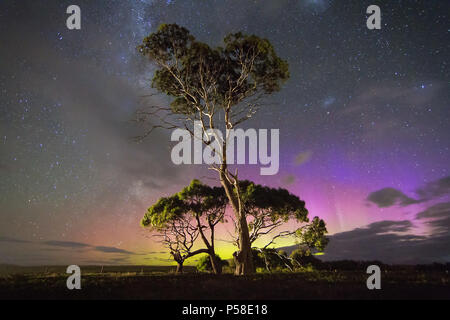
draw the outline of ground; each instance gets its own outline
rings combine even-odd
[[[368,290],[366,286],[367,275],[364,270],[354,271],[309,271],[293,273],[282,272],[276,273],[261,273],[246,277],[237,277],[231,274],[216,275],[196,273],[194,269],[187,267],[186,273],[178,276],[172,272],[173,268],[165,267],[149,267],[130,266],[126,267],[107,267],[100,273],[101,267],[82,267],[82,290],[67,290],[66,285],[67,275],[61,267],[44,267],[3,272],[0,276],[0,299],[165,299],[214,299],[231,299],[235,300],[246,299],[402,299],[450,299],[450,291],[448,271],[417,271],[405,270],[387,271],[382,274],[382,290]]]

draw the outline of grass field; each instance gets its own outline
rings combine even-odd
[[[340,270],[315,270],[293,273],[282,272],[276,273],[261,273],[246,277],[237,277],[231,274],[214,275],[197,273],[193,267],[186,267],[186,272],[181,275],[173,274],[173,267],[125,266],[105,266],[102,273],[102,266],[90,266],[82,267],[81,290],[67,290],[65,281],[69,275],[65,273],[65,267],[11,267],[3,266],[0,270],[0,299],[209,299],[270,299],[436,299],[450,299],[450,287],[448,271],[444,270],[424,271],[398,268],[383,272],[381,282],[382,290],[368,290],[366,286],[367,275],[363,269],[350,271]]]

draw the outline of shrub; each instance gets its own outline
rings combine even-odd
[[[199,272],[210,272],[212,271],[212,267],[209,255],[203,255],[199,260],[196,266],[196,267]],[[225,266],[228,266],[229,264],[227,260],[222,260],[219,255],[216,254],[216,258],[219,262],[221,268]]]
[[[296,250],[295,250],[291,253],[290,258],[299,266],[303,267],[307,267],[308,266],[317,268],[318,267],[323,263],[308,250],[302,249],[298,249]]]

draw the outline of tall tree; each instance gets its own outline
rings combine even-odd
[[[163,24],[153,33],[146,37],[138,48],[141,53],[155,63],[156,69],[152,82],[152,87],[172,98],[170,107],[150,106],[137,111],[137,121],[143,121],[159,117],[160,123],[154,125],[139,138],[144,138],[150,134],[154,128],[186,128],[194,138],[201,139],[205,145],[210,146],[212,140],[207,130],[235,128],[251,117],[259,108],[263,97],[280,90],[282,83],[288,79],[289,75],[287,62],[278,57],[271,43],[254,35],[245,35],[241,33],[228,34],[224,39],[224,46],[213,49],[206,44],[196,41],[188,30],[175,24]],[[227,148],[229,141],[228,131],[224,138],[214,134],[214,138],[220,148],[213,150],[220,158],[220,164],[210,166],[218,172],[219,178],[234,212],[237,222],[237,231],[239,235],[238,250],[235,254],[236,264],[236,274],[249,274],[255,271],[252,258],[250,237],[245,213],[243,209],[237,172],[231,174],[227,161]],[[193,125],[198,120],[201,125],[202,137],[195,137]]]

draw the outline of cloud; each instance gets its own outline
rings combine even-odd
[[[114,247],[100,246],[96,246],[95,248],[94,246],[94,250],[101,252],[108,253],[117,253],[128,254],[132,254],[134,253],[123,249],[121,249]]]
[[[448,234],[450,230],[450,202],[444,202],[433,205],[425,210],[418,213],[416,218],[420,220],[425,220],[426,224],[433,228],[433,234]]]
[[[450,237],[449,232],[450,222],[446,224],[446,232],[440,232],[427,236],[415,235],[410,233],[414,226],[412,222],[408,220],[398,221],[392,221],[386,220],[373,223],[361,228],[357,228],[352,230],[335,234],[329,237],[331,241],[325,250],[324,255],[318,256],[321,259],[326,261],[341,260],[357,260],[370,261],[377,260],[385,263],[398,264],[412,264],[440,262],[446,262],[450,261]],[[288,252],[294,250],[296,246],[286,248]]]
[[[426,224],[433,228],[433,233],[437,235],[440,234],[444,236],[447,236],[447,238],[450,238],[448,235],[449,234],[450,226],[450,215],[448,217],[441,219],[429,221],[426,222]],[[450,252],[450,248],[447,248],[447,252]],[[445,213],[450,214],[450,211],[448,211]]]
[[[420,263],[443,262],[448,261],[449,237],[448,235],[444,238],[439,235],[432,235],[428,237],[409,234],[400,234],[397,232],[406,232],[411,230],[412,224],[409,220],[403,221],[382,221],[371,224],[364,228],[358,228],[351,231],[340,233],[332,236],[329,246],[325,249],[324,260],[339,260],[343,259],[366,260],[378,260],[388,263]]]
[[[106,260],[84,260],[83,263],[93,265],[99,265],[110,264],[110,261]]]
[[[9,237],[0,236],[0,242],[4,242],[17,243],[29,243],[30,241],[23,240]]]
[[[306,151],[301,153],[300,153],[296,156],[294,161],[295,165],[299,166],[307,162],[311,159],[313,153],[311,152],[313,151]]]
[[[109,259],[115,262],[123,262],[127,261],[129,257],[120,257],[116,258]]]
[[[366,142],[381,143],[386,149],[386,145],[395,141],[400,144],[404,144],[405,139],[409,138],[410,132],[401,130],[404,123],[406,122],[419,132],[436,126],[436,120],[432,117],[421,117],[419,121],[414,115],[422,110],[426,110],[433,106],[433,112],[444,107],[446,103],[434,103],[446,89],[446,83],[437,81],[426,81],[429,85],[424,88],[421,87],[421,82],[406,86],[404,84],[400,86],[394,82],[385,82],[381,85],[377,85],[362,89],[360,93],[354,96],[346,108],[341,108],[339,112],[343,115],[342,119],[354,121],[354,117],[363,114],[366,116],[357,121],[361,126],[362,136]],[[375,115],[380,114],[389,114],[389,117],[380,117]],[[394,105],[397,111],[393,114],[390,110]],[[373,106],[377,106],[376,110],[376,114],[372,112]]]
[[[375,204],[381,208],[389,207],[397,204],[403,206],[404,206],[421,202],[421,200],[412,199],[399,190],[395,189],[396,188],[387,187],[371,193],[368,195],[367,200]]]
[[[448,176],[431,182],[427,184],[423,187],[416,190],[416,193],[424,199],[430,199],[439,197],[450,193],[450,176]]]
[[[106,253],[115,253],[128,254],[132,254],[134,253],[123,249],[107,246],[95,246],[83,243],[67,241],[47,241],[43,243],[47,245],[54,246],[72,248],[91,248],[96,251]]]
[[[403,87],[399,88],[393,83],[386,83],[380,86],[376,85],[368,88],[353,100],[350,106],[343,111],[345,113],[358,113],[367,109],[368,106],[376,104],[381,105],[388,103],[392,105],[396,105],[405,109],[409,109],[413,106],[420,106],[425,105],[431,101],[439,91],[445,87],[445,83],[440,83],[435,81],[432,86],[422,89],[417,86]]]
[[[116,253],[134,255],[134,254],[139,255],[127,250],[114,247],[106,246],[95,246],[88,244],[79,242],[67,241],[50,240],[43,242],[36,242],[34,243],[43,244],[49,246],[64,248],[70,248],[77,249],[86,248],[105,253]],[[0,242],[28,243],[33,243],[29,241],[13,238],[5,237],[0,237]],[[46,250],[52,250],[50,249],[43,249]]]
[[[418,188],[415,192],[419,197],[419,199],[414,199],[409,197],[399,190],[394,188],[388,187],[372,192],[368,196],[366,200],[375,204],[380,208],[389,207],[395,205],[407,206],[408,205],[415,204],[431,200],[446,195],[450,194],[450,176],[448,176],[428,183],[422,187]]]
[[[375,222],[365,227],[353,229],[353,230],[336,234],[330,237],[335,241],[340,241],[351,242],[355,241],[357,243],[362,240],[369,239],[377,235],[383,235],[391,238],[395,232],[408,232],[413,226],[410,220],[396,221],[385,220],[383,221]]]
[[[418,213],[416,216],[417,219],[436,218],[446,218],[450,216],[450,202],[443,202],[445,203],[440,203],[433,205],[425,210]]]
[[[296,179],[296,176],[291,174],[285,176],[283,176],[281,180],[284,185],[290,185],[294,183],[295,183]]]
[[[65,241],[55,241],[51,240],[53,241],[48,241],[44,242],[44,244],[52,246],[62,247],[73,248],[82,248],[91,247],[90,245],[82,243],[77,242]]]

